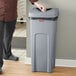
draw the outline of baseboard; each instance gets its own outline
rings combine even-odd
[[[25,57],[25,64],[31,64],[31,58],[29,57]]]
[[[76,60],[66,59],[56,59],[56,66],[60,66],[67,67],[76,67]]]
[[[68,67],[76,67],[76,60],[64,59],[56,59],[56,63],[55,66]],[[31,58],[25,58],[25,64],[31,64]]]

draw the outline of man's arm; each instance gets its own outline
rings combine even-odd
[[[38,0],[29,0],[32,4],[36,5],[42,12],[46,11],[46,7],[38,2]]]

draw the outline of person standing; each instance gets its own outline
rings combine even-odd
[[[0,74],[2,74],[3,59],[3,58],[7,60],[11,60],[18,61],[19,59],[19,57],[14,56],[11,51],[11,43],[13,35],[15,28],[17,16],[17,1],[19,0],[0,0]],[[32,4],[36,5],[40,10],[44,12],[46,8],[41,4],[37,1],[39,0],[29,0]]]

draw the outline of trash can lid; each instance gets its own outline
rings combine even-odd
[[[58,17],[59,13],[59,9],[57,8],[47,8],[45,12],[43,12],[37,8],[32,8],[34,9],[30,10],[29,15],[29,17],[34,18],[51,18]]]

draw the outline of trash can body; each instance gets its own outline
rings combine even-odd
[[[55,41],[56,39],[55,40],[56,36],[55,38],[56,34],[57,21],[58,15],[58,9],[51,9],[51,8],[45,12],[44,13],[39,10],[36,8],[35,8],[29,13],[30,21],[30,47],[31,53],[32,67],[32,71],[45,72],[52,72],[52,71],[55,66]]]

